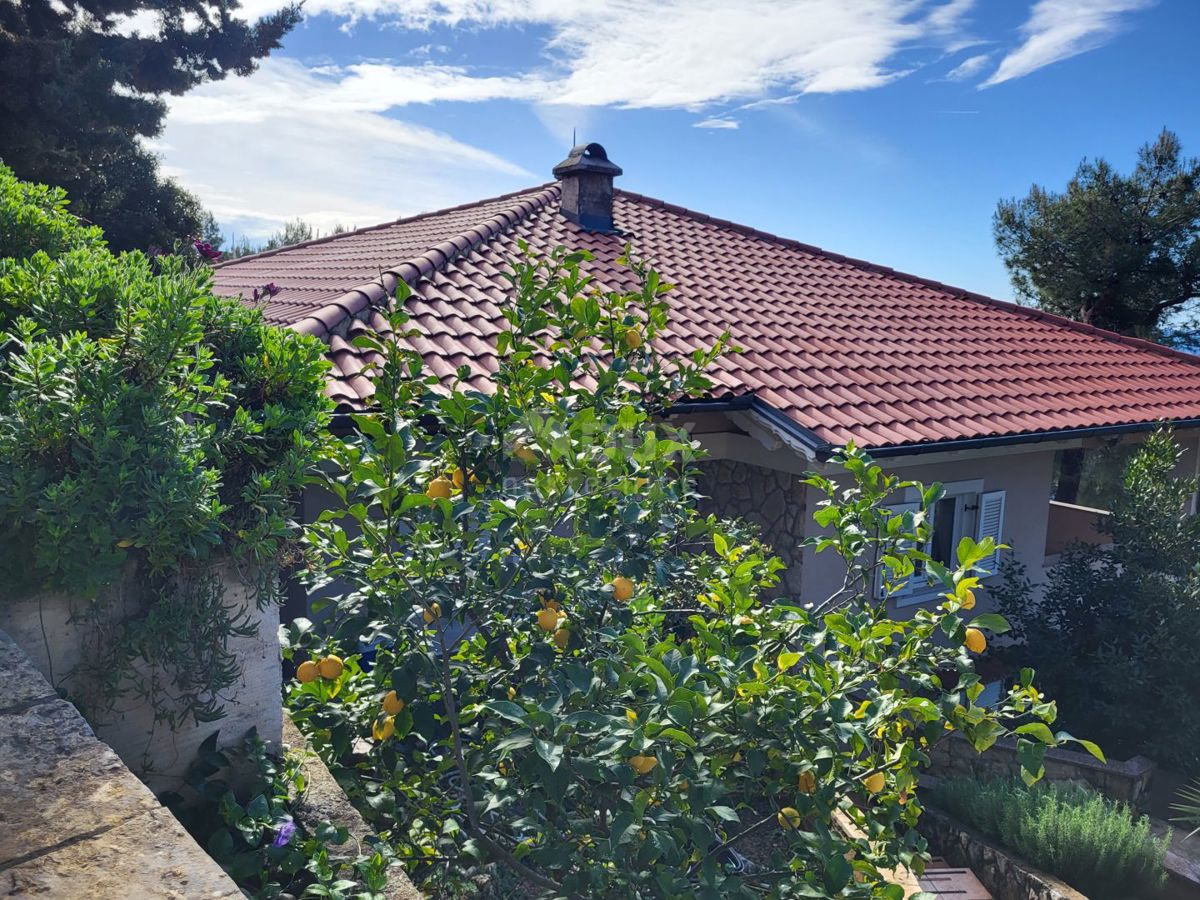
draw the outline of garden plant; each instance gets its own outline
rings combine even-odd
[[[930,793],[935,804],[1003,844],[1029,862],[1057,876],[1096,900],[1122,900],[1156,896],[1168,878],[1163,862],[1170,838],[1154,838],[1148,818],[1134,815],[1126,804],[1113,801],[1091,790],[1069,783],[1041,783],[1030,787],[1016,779],[981,781],[969,777],[940,782]]]
[[[110,253],[101,232],[70,215],[64,192],[20,181],[0,165],[0,604],[43,592],[60,592],[75,600],[74,614],[89,630],[88,648],[70,696],[94,721],[134,696],[151,704],[160,720],[173,727],[221,716],[223,694],[241,679],[241,666],[229,649],[229,639],[251,628],[243,610],[226,600],[222,563],[242,573],[257,604],[277,601],[280,570],[297,559],[297,533],[290,520],[328,419],[321,343],[272,326],[239,301],[213,296],[209,266],[195,257]],[[127,590],[141,598],[136,609],[114,605]]]
[[[995,614],[972,618],[974,565],[994,551],[991,542],[962,541],[953,572],[924,556],[928,508],[942,493],[889,476],[854,447],[842,455],[846,481],[810,478],[818,520],[827,530],[814,549],[840,554],[848,567],[844,588],[821,603],[761,600],[782,566],[743,526],[696,513],[697,444],[664,415],[678,398],[708,395],[706,369],[725,349],[723,340],[684,353],[670,337],[666,286],[653,270],[630,260],[626,290],[604,290],[581,271],[586,255],[559,252],[515,260],[488,391],[477,391],[465,366],[450,380],[433,377],[401,337],[408,327],[403,311],[392,315],[392,332],[357,341],[376,356],[374,411],[354,416],[357,435],[334,443],[320,480],[330,504],[311,528],[320,625],[297,621],[287,635],[297,676],[287,699],[293,715],[373,822],[418,876],[440,878],[477,860],[499,863],[519,877],[530,895],[593,897],[902,897],[887,870],[924,864],[917,776],[931,745],[958,729],[980,750],[1015,732],[1028,778],[1040,776],[1044,751],[1070,736],[1052,731],[1056,710],[1024,672],[1004,700],[990,709],[975,702],[983,688],[971,660],[1006,623]],[[941,606],[897,623],[878,598],[911,577],[918,559],[944,590]],[[892,514],[887,507],[909,489],[921,491],[922,511]],[[728,848],[759,844],[751,866],[729,866]]]
[[[1114,539],[1110,546],[1075,545],[1065,550],[1051,571],[1040,598],[1020,566],[1005,566],[1006,582],[996,591],[1000,610],[1009,618],[1019,643],[1010,654],[1037,668],[1044,687],[1063,703],[1065,725],[1096,738],[1109,753],[1125,757],[1140,753],[1188,774],[1200,768],[1200,708],[1179,699],[1200,695],[1200,674],[1190,636],[1200,630],[1200,519],[1191,506],[1198,479],[1178,471],[1182,450],[1165,428],[1152,434],[1129,459],[1111,513],[1101,518],[1099,527]]]

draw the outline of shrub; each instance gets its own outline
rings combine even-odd
[[[1030,787],[1015,779],[980,781],[970,778],[944,780],[931,792],[934,801],[956,817],[996,839],[1029,862],[1061,878],[1093,898],[1117,900],[1135,897],[1153,897],[1164,886],[1167,875],[1162,863],[1170,838],[1157,839],[1152,836],[1148,817],[1135,817],[1126,804],[1112,801],[1095,792],[1072,784],[1044,783]]]
[[[1200,633],[1200,519],[1189,510],[1197,479],[1175,474],[1180,452],[1168,430],[1153,434],[1129,461],[1124,473],[1121,493],[1101,525],[1114,537],[1114,547],[1076,545],[1066,550],[1050,573],[1041,599],[1019,567],[1007,566],[1005,582],[997,593],[1000,611],[1010,619],[1021,644],[1012,655],[1037,668],[1045,688],[1064,704],[1064,725],[1095,737],[1109,752],[1125,756],[1142,753],[1186,771],[1200,767],[1200,707],[1188,700],[1200,695],[1200,668],[1195,665],[1194,635]]]
[[[839,554],[847,566],[847,589],[821,608],[759,601],[782,567],[743,528],[698,515],[694,485],[697,443],[662,414],[680,397],[709,393],[705,370],[721,345],[682,352],[668,334],[667,288],[653,271],[633,264],[626,291],[602,291],[579,270],[585,256],[558,252],[546,259],[516,259],[488,391],[466,366],[445,384],[426,375],[420,355],[385,337],[362,342],[378,354],[376,412],[355,417],[359,434],[335,447],[321,479],[331,504],[309,531],[323,561],[321,624],[295,623],[287,652],[299,666],[288,705],[378,829],[387,830],[418,876],[437,881],[466,861],[496,861],[519,875],[534,893],[585,897],[842,896],[899,898],[883,872],[900,863],[922,865],[916,778],[930,744],[959,729],[981,750],[1017,727],[1029,777],[1038,777],[1044,748],[1067,738],[1050,730],[1056,709],[1033,689],[1029,672],[995,710],[976,705],[982,686],[964,646],[968,627],[1002,632],[998,616],[962,617],[973,566],[994,547],[964,539],[955,572],[930,566],[945,590],[942,607],[896,623],[870,596],[879,573],[891,588],[910,576],[928,533],[927,510],[942,494],[886,475],[857,449],[845,453],[846,483],[810,478],[819,518],[832,532],[816,549]],[[751,872],[725,867],[725,850],[766,832],[773,836]],[[908,488],[921,489],[926,510],[894,515],[887,508]],[[835,813],[848,815],[868,837],[850,838],[834,827]]]
[[[384,900],[392,856],[387,845],[368,836],[368,845],[351,854],[334,848],[345,846],[350,836],[345,827],[299,815],[305,801],[306,780],[303,771],[303,759],[296,751],[282,758],[274,757],[253,729],[238,744],[218,751],[216,731],[207,738],[185,774],[182,789],[162,797],[194,838],[230,876],[247,897],[270,900],[283,896],[323,897],[332,900]]]
[[[234,557],[256,573],[259,602],[272,600],[276,573],[298,550],[289,522],[292,506],[324,432],[323,349],[319,342],[271,327],[241,303],[212,295],[210,271],[179,258],[109,253],[95,229],[83,227],[65,212],[62,192],[24,184],[0,166],[0,225],[13,228],[0,239],[8,255],[0,263],[0,599],[51,589],[80,598],[79,615],[112,632],[86,665],[93,713],[108,705],[138,659],[157,672],[143,687],[154,697],[178,696],[184,715],[218,716],[220,692],[235,681],[240,670],[224,645],[247,626],[224,605],[222,585],[210,571],[213,560]],[[109,594],[130,572],[151,600],[138,616],[112,624],[107,613]]]

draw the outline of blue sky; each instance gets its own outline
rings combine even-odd
[[[568,149],[573,127],[581,140],[600,141],[626,172],[617,185],[834,250],[1000,297],[1012,294],[990,234],[996,200],[1025,193],[1032,183],[1061,187],[1084,156],[1102,156],[1127,169],[1139,147],[1165,126],[1178,132],[1188,153],[1200,154],[1200,53],[1200,1],[1174,0],[748,0],[735,4],[701,0],[306,0],[307,18],[256,74],[205,86],[171,102],[166,131],[155,144],[169,172],[202,197],[229,233],[260,239],[289,218],[362,226],[541,183]],[[248,16],[270,11],[280,0],[242,0]]]

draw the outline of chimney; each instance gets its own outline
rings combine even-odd
[[[608,159],[605,149],[597,143],[575,145],[566,159],[553,168],[553,173],[561,183],[561,211],[564,216],[589,231],[610,232],[614,230],[613,213],[613,178],[622,174],[622,169]]]

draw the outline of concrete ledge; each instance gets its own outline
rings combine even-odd
[[[1113,759],[1104,764],[1087,753],[1051,747],[1044,756],[1045,779],[1057,782],[1075,782],[1093,789],[1112,799],[1127,803],[1133,808],[1145,812],[1149,805],[1151,781],[1158,765],[1146,757],[1136,756],[1124,761]],[[973,776],[981,778],[1019,777],[1020,771],[1016,740],[1002,737],[990,750],[978,753],[967,739],[955,731],[930,750],[931,763],[928,772],[939,777]]]
[[[319,757],[309,749],[306,739],[286,714],[283,720],[283,740],[290,753],[302,754],[301,766],[306,784],[304,792],[293,806],[297,818],[311,831],[324,821],[346,828],[351,838],[342,848],[330,847],[330,857],[336,859],[355,856],[359,847],[373,832]],[[388,871],[388,884],[384,891],[387,900],[422,900],[423,896],[411,882],[402,867],[396,865]]]
[[[0,897],[211,898],[221,900],[243,897],[237,887],[109,747],[99,741],[75,708],[61,699],[8,636],[0,630],[0,695],[6,705],[0,709],[0,878]]]

